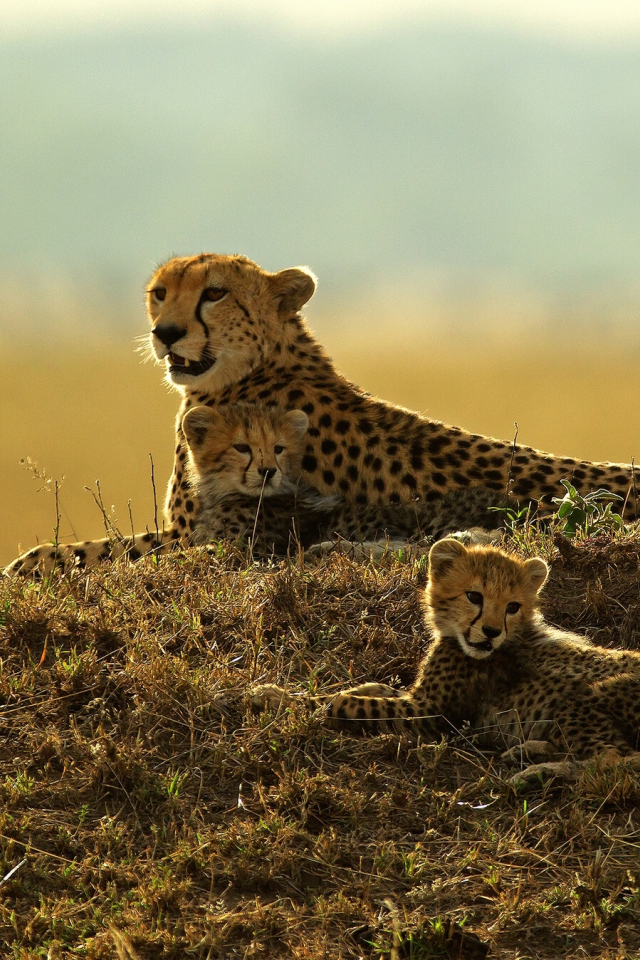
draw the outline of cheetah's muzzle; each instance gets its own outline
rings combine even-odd
[[[167,355],[169,363],[169,373],[180,373],[194,376],[199,376],[211,368],[215,362],[215,358],[205,356],[201,361],[193,361],[182,357],[172,352]]]
[[[493,644],[491,640],[487,640],[480,642],[473,642],[469,641],[472,648],[478,650],[489,653],[493,651]]]

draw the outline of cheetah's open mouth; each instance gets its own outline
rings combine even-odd
[[[201,361],[195,361],[184,358],[170,351],[166,358],[168,360],[170,373],[180,373],[192,376],[199,376],[211,368],[215,362],[215,358],[205,356]]]
[[[480,650],[486,652],[492,652],[493,648],[492,640],[487,640],[480,642],[470,644],[475,649]]]

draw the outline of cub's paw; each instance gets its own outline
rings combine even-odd
[[[252,708],[257,711],[276,710],[287,705],[293,701],[293,696],[280,686],[273,684],[261,684],[250,689],[249,694]]]
[[[579,776],[583,765],[569,761],[559,761],[557,762],[543,762],[531,765],[509,778],[506,782],[520,792],[525,792],[543,785],[550,780],[569,781],[574,780]]]
[[[501,540],[504,532],[500,529],[487,530],[480,527],[472,527],[465,530],[457,531],[447,535],[448,538],[453,538],[458,540],[466,546],[474,545],[483,546],[495,544]]]
[[[510,764],[520,764],[526,760],[532,763],[544,759],[548,759],[557,755],[557,751],[551,743],[547,741],[537,740],[528,740],[515,745],[501,754],[501,760]]]
[[[388,685],[375,682],[368,682],[341,692],[345,695],[367,697],[372,697],[389,699],[399,697],[402,692]]]

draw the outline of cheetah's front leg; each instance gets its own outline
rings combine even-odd
[[[66,570],[76,567],[83,568],[94,567],[105,561],[114,560],[124,556],[135,561],[145,554],[165,552],[174,547],[179,539],[178,531],[172,530],[156,534],[146,533],[120,539],[112,539],[106,538],[68,544],[43,544],[30,549],[7,566],[3,572],[10,576],[17,576],[37,577],[49,574],[55,569]]]

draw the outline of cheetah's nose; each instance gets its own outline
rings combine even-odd
[[[484,625],[482,628],[482,631],[487,638],[491,640],[496,638],[502,632],[501,629],[496,628]]]
[[[180,339],[186,335],[186,330],[182,330],[174,324],[164,325],[165,326],[159,325],[152,329],[153,335],[157,337],[165,346],[169,347]]]
[[[266,468],[259,468],[258,472],[265,478],[265,482],[269,482],[275,475],[277,471],[277,469],[273,467]]]

